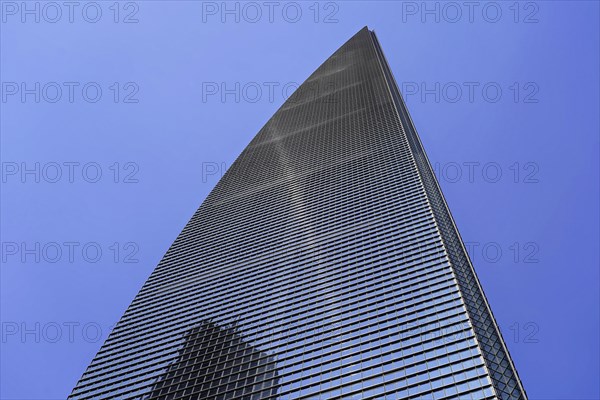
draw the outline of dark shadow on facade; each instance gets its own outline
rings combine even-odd
[[[271,357],[244,341],[235,325],[220,326],[209,319],[187,331],[184,335],[185,342],[178,355],[164,374],[158,378],[145,400],[168,400],[241,399],[246,400],[275,399],[278,388],[279,375],[276,369],[276,362]]]

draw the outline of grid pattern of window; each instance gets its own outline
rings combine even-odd
[[[365,27],[326,60],[271,118],[233,164],[188,223],[131,304],[74,389],[69,399],[414,399],[525,399],[524,393],[457,232],[374,34]]]

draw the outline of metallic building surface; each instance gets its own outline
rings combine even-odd
[[[131,304],[74,389],[72,399],[527,399],[431,168],[374,33],[365,27],[326,60],[277,111],[233,164],[188,223]]]

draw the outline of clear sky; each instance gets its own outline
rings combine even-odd
[[[0,121],[2,174],[1,211],[1,399],[65,399],[114,325],[159,260],[222,173],[294,89],[336,49],[366,24],[376,31],[448,201],[530,399],[599,399],[599,334],[599,5],[593,1],[485,2],[320,2],[229,2],[169,1],[47,3],[2,1],[0,50],[2,92]]]

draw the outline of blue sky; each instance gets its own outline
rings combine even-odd
[[[228,166],[297,85],[365,24],[376,31],[408,106],[527,391],[531,399],[599,399],[599,138],[599,7],[597,1],[477,2],[470,8],[462,2],[274,2],[234,3],[183,1],[78,2],[70,9],[60,3],[3,1],[0,44],[2,93],[0,118],[2,175],[1,208],[1,399],[61,399],[68,394],[116,322],[173,240]]]

